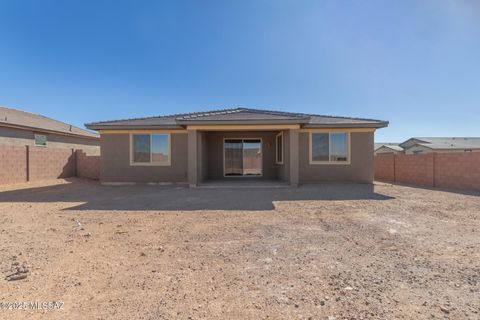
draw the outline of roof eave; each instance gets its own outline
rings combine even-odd
[[[0,122],[0,126],[11,128],[36,132],[55,134],[67,136],[71,136],[75,137],[88,139],[97,140],[100,138],[96,135],[96,133],[92,133],[92,135],[83,134],[79,133],[62,131],[48,129],[29,126]]]
[[[308,129],[321,128],[374,128],[378,129],[379,128],[383,128],[388,126],[388,122],[384,121],[386,122],[366,123],[342,123],[320,124],[306,124],[302,127]]]
[[[180,130],[185,128],[183,126],[175,125],[115,125],[93,124],[85,124],[85,126],[89,129],[98,131],[99,130],[123,130],[127,129],[138,130],[161,129],[170,130]]]

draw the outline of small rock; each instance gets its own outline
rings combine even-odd
[[[443,306],[440,306],[440,310],[445,313],[449,314],[450,312],[450,310]]]
[[[8,281],[12,281],[21,280],[27,278],[27,274],[23,273],[24,274],[13,274],[6,277],[7,282]]]

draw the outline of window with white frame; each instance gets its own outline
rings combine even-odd
[[[34,145],[38,147],[46,147],[47,145],[47,136],[42,134],[34,134]]]
[[[310,138],[310,162],[314,164],[317,163],[342,163],[347,164],[350,162],[349,149],[349,133],[345,132],[312,132]]]
[[[276,137],[276,164],[283,164],[283,134],[281,131]]]
[[[131,134],[131,164],[136,165],[170,165],[170,134]]]

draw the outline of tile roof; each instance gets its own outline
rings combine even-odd
[[[0,126],[10,126],[27,128],[32,130],[54,132],[71,135],[93,138],[100,138],[97,133],[82,129],[44,116],[31,113],[15,109],[0,106]]]
[[[400,147],[398,143],[375,143],[374,145],[374,149],[375,151],[382,147],[386,147],[396,151],[401,151],[405,150],[401,147]]]
[[[416,144],[424,146],[431,149],[447,149],[451,150],[458,149],[480,149],[480,137],[415,137],[411,139],[419,140]]]
[[[157,127],[180,128],[185,125],[196,124],[222,124],[245,123],[297,123],[304,124],[304,127],[320,127],[324,126],[353,127],[385,127],[389,122],[369,119],[328,116],[267,110],[244,108],[232,108],[230,109],[224,109],[182,114],[131,119],[108,121],[95,122],[86,124],[87,128],[93,129],[130,128],[140,128]]]

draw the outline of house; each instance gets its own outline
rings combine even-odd
[[[400,144],[398,143],[375,143],[374,151],[375,155],[380,154],[394,154],[403,153],[404,149],[398,145]]]
[[[85,126],[101,134],[101,148],[100,181],[111,184],[139,182],[156,183],[187,183],[192,187],[207,181],[220,180],[240,181],[244,179],[273,180],[285,181],[295,186],[301,183],[328,181],[351,181],[372,183],[374,174],[373,151],[375,130],[387,126],[389,122],[376,120],[240,108],[204,112],[90,123]]]
[[[30,113],[15,109],[0,106],[0,145],[17,146],[26,146],[44,148],[56,148],[79,149],[90,151],[94,150],[98,153],[100,141],[99,136],[97,133],[82,129],[47,117]]]
[[[398,145],[403,148],[406,154],[411,154],[430,153],[434,152],[439,153],[466,152],[476,152],[480,151],[480,137],[413,137]]]

